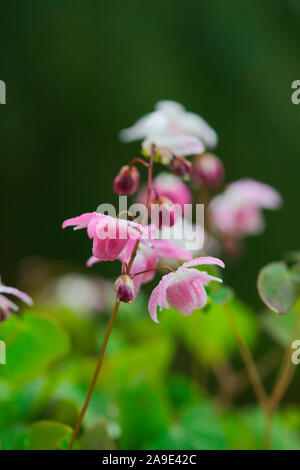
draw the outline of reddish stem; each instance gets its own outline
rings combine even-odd
[[[167,266],[160,266],[155,268],[146,270],[136,273],[132,274],[131,276],[132,278],[141,274],[142,274],[149,272],[154,272],[160,270],[168,270],[170,272],[176,272],[173,269]]]
[[[149,163],[148,163],[142,159],[137,157],[137,158],[132,159],[129,164],[129,167],[131,167],[135,164],[133,163],[139,163],[143,165],[148,168],[150,167]]]

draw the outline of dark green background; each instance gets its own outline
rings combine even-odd
[[[240,262],[227,266],[225,279],[241,292],[243,298],[258,303],[255,285],[257,271],[264,263],[281,258],[284,252],[299,248],[299,150],[300,106],[291,104],[291,81],[300,79],[299,51],[300,3],[296,0],[252,0],[142,1],[138,0],[90,1],[88,0],[4,1],[1,6],[1,76],[7,86],[7,104],[0,107],[1,156],[1,191],[0,270],[7,283],[16,281],[19,262],[29,255],[39,255],[51,259],[76,260],[82,264],[89,255],[90,247],[85,235],[64,232],[59,228],[64,218],[93,210],[102,202],[115,201],[111,188],[112,180],[121,165],[137,153],[139,144],[122,145],[117,139],[118,131],[152,109],[155,102],[161,99],[174,99],[184,104],[187,108],[204,116],[218,131],[220,143],[216,151],[226,165],[228,182],[246,175],[267,182],[276,187],[284,195],[284,205],[279,213],[267,213],[267,229],[264,236],[249,239],[247,256]],[[105,263],[98,271],[113,273],[117,268]]]

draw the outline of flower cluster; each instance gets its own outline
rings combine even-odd
[[[120,275],[115,284],[117,301],[130,302],[134,301],[142,285],[152,280],[159,269],[169,270],[152,292],[149,302],[149,311],[153,320],[157,322],[157,307],[169,309],[169,304],[185,315],[189,315],[195,310],[203,308],[207,300],[205,288],[212,280],[220,283],[220,279],[193,267],[205,264],[213,264],[224,268],[224,262],[213,256],[196,257],[193,261],[191,252],[174,240],[164,238],[165,230],[172,228],[174,234],[182,221],[187,221],[192,226],[191,214],[187,215],[185,208],[193,201],[192,193],[186,182],[191,178],[196,201],[205,205],[206,239],[205,250],[208,255],[227,250],[229,240],[240,240],[247,235],[259,233],[263,228],[262,208],[274,209],[280,206],[281,198],[277,191],[269,186],[250,179],[246,179],[230,184],[222,192],[222,185],[225,175],[225,170],[222,161],[210,151],[217,145],[218,139],[216,132],[199,116],[185,110],[183,106],[173,101],[161,101],[156,104],[155,110],[137,121],[134,125],[122,131],[120,137],[124,141],[142,140],[141,156],[137,157],[122,167],[112,183],[115,194],[130,196],[137,193],[136,203],[147,208],[141,221],[137,221],[129,211],[125,211],[133,220],[92,212],[64,221],[63,228],[73,226],[77,229],[85,228],[89,238],[93,240],[92,254],[87,263],[89,267],[98,262],[119,260],[122,266]],[[157,161],[170,169],[171,173],[164,171],[152,180],[153,166]],[[139,164],[143,165],[148,171],[147,185],[140,188]],[[183,264],[174,270],[174,262],[183,262]],[[161,266],[162,259],[167,262],[167,266]]]

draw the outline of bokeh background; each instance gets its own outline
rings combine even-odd
[[[268,391],[274,382],[284,347],[289,346],[292,315],[279,317],[272,313],[257,315],[263,307],[256,290],[257,272],[268,262],[282,259],[286,252],[299,249],[299,147],[300,107],[291,103],[291,82],[300,78],[299,55],[300,6],[298,0],[185,0],[120,1],[72,0],[12,1],[2,4],[0,34],[1,56],[0,78],[7,85],[7,104],[0,107],[0,135],[1,273],[7,285],[19,285],[35,296],[34,310],[19,317],[15,316],[0,325],[0,338],[8,342],[8,364],[0,369],[0,448],[65,448],[84,399],[107,322],[111,306],[102,305],[100,315],[86,300],[98,301],[85,278],[64,279],[58,290],[51,276],[73,272],[108,278],[115,276],[120,266],[113,263],[102,263],[89,272],[84,263],[91,253],[86,234],[60,230],[65,218],[96,209],[101,202],[118,202],[112,191],[112,181],[122,164],[138,154],[139,143],[123,144],[118,141],[118,132],[152,109],[157,100],[170,99],[183,103],[187,109],[202,115],[219,133],[219,143],[216,152],[226,164],[227,182],[246,176],[271,184],[283,194],[284,204],[280,211],[266,213],[266,230],[263,236],[249,238],[244,258],[228,263],[224,274],[226,283],[234,288],[241,300],[231,300],[231,308],[241,333],[259,361]],[[221,306],[212,306],[207,315],[197,312],[188,320],[170,309],[158,327],[148,317],[145,298],[142,293],[129,309],[123,305],[109,346],[101,380],[97,385],[78,446],[82,448],[262,448],[263,417],[258,408]],[[300,448],[299,373],[283,402],[284,406],[274,424],[274,448]],[[57,422],[54,433],[42,424],[31,424],[46,419]],[[108,286],[102,286],[102,291],[112,300]],[[104,282],[93,276],[89,282]],[[49,435],[56,436],[49,444]]]
[[[291,82],[299,77],[299,36],[300,6],[296,0],[273,1],[221,1],[216,0],[186,1],[100,1],[52,0],[41,2],[7,2],[2,6],[1,43],[1,78],[7,84],[7,105],[0,107],[1,148],[1,228],[0,232],[1,268],[7,282],[15,282],[16,268],[21,260],[29,255],[37,255],[53,259],[71,259],[83,263],[89,253],[81,237],[60,231],[60,223],[67,217],[95,209],[100,203],[115,200],[111,190],[111,183],[121,164],[136,154],[139,144],[122,145],[118,140],[118,132],[152,109],[155,102],[161,99],[173,99],[183,103],[187,108],[202,115],[218,131],[220,142],[216,152],[225,161],[228,182],[246,175],[270,183],[284,195],[284,205],[280,213],[267,213],[267,230],[264,236],[249,239],[247,257],[226,271],[226,279],[238,289],[246,300],[259,305],[255,285],[257,270],[268,261],[280,259],[285,251],[299,248],[299,144],[300,108],[291,103]],[[111,268],[106,265],[101,269],[105,271]]]

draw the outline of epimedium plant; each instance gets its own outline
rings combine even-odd
[[[120,273],[115,282],[115,302],[85,400],[71,438],[71,428],[43,421],[32,425],[19,441],[21,446],[44,446],[48,438],[56,446],[61,442],[71,450],[76,441],[91,400],[103,362],[109,339],[120,307],[126,304],[133,310],[142,285],[154,280],[156,274],[161,271],[167,271],[152,291],[148,301],[148,311],[156,324],[165,316],[163,312],[158,316],[158,311],[169,310],[172,317],[176,310],[187,317],[194,313],[189,324],[167,324],[175,332],[179,329],[186,344],[203,357],[217,357],[213,347],[203,342],[196,346],[198,322],[193,322],[200,310],[206,313],[202,327],[209,330],[211,321],[218,322],[224,336],[226,321],[239,349],[259,404],[265,416],[264,448],[272,448],[272,431],[276,431],[275,412],[292,378],[294,370],[289,354],[289,344],[272,393],[267,395],[258,366],[252,357],[247,336],[247,321],[241,330],[239,322],[245,307],[240,304],[229,287],[221,285],[220,268],[224,268],[223,258],[241,256],[246,237],[261,233],[264,228],[263,209],[277,209],[281,203],[281,195],[269,185],[247,178],[225,185],[225,168],[220,158],[212,153],[218,141],[216,132],[198,115],[188,112],[179,104],[172,101],[162,101],[157,104],[155,111],[145,116],[119,135],[123,141],[142,140],[141,153],[122,167],[113,182],[114,193],[121,196],[134,196],[140,208],[142,203],[144,208],[140,215],[127,211],[120,212],[117,217],[94,211],[66,220],[62,228],[85,229],[92,242],[92,255],[87,262],[88,267],[103,261],[120,262]],[[295,318],[299,317],[297,304],[300,280],[299,257],[296,253],[291,266],[283,262],[273,263],[262,269],[258,278],[258,287],[261,298],[268,308],[281,314],[291,311]],[[199,224],[185,208],[192,203],[205,204],[204,224],[205,234],[204,244],[191,249],[181,223],[191,227]],[[67,348],[67,341],[59,329],[45,318],[26,314],[25,321],[38,331],[45,331],[61,344],[61,355]],[[30,297],[18,290],[0,284],[0,321],[6,320],[17,307],[6,297],[10,294],[15,295],[29,305],[33,302]],[[181,432],[190,433],[194,425],[206,443],[205,429],[194,420]],[[215,431],[217,445],[225,445],[218,424]],[[140,166],[146,173],[147,185],[141,186]],[[214,334],[225,343],[229,340],[215,330]],[[175,442],[172,427],[168,430],[170,442]],[[140,443],[138,438],[133,442],[128,435],[127,444]],[[206,417],[206,411],[198,409],[199,417]],[[295,321],[292,340],[297,333],[297,321]],[[21,378],[24,369],[21,363],[18,370]],[[44,433],[43,441],[38,443],[38,436]],[[55,356],[44,357],[46,364]],[[153,324],[153,328],[164,328],[163,321],[159,327]],[[162,173],[155,174],[156,169],[162,169]],[[150,354],[145,346],[145,355]],[[22,329],[18,318],[18,329]],[[11,329],[8,324],[8,337]]]
[[[132,195],[139,189],[140,177],[136,164],[140,164],[147,168],[147,186],[137,198],[145,202],[146,208],[141,225],[133,220],[121,219],[122,213],[115,218],[99,213],[87,213],[65,221],[62,227],[73,226],[77,229],[86,229],[89,237],[93,242],[93,253],[88,262],[89,267],[96,262],[120,260],[122,264],[121,273],[115,282],[116,302],[106,332],[95,371],[69,447],[72,448],[80,428],[101,368],[107,343],[121,302],[129,303],[135,300],[141,285],[153,279],[157,270],[169,270],[154,289],[147,305],[153,321],[158,322],[157,309],[169,309],[170,305],[177,310],[187,316],[205,307],[207,300],[206,286],[212,281],[222,282],[220,278],[198,268],[203,265],[214,265],[224,268],[223,261],[213,256],[194,257],[189,252],[172,241],[161,238],[164,226],[172,227],[176,224],[177,214],[173,207],[174,203],[184,204],[183,200],[189,192],[186,187],[180,191],[176,190],[176,180],[168,184],[164,174],[153,180],[153,164],[161,164],[170,168],[173,174],[185,181],[192,179],[197,201],[205,203],[206,207],[205,221],[206,237],[214,240],[214,244],[205,248],[208,252],[221,252],[231,255],[240,253],[243,239],[247,236],[262,232],[264,227],[262,212],[264,208],[274,209],[280,206],[281,198],[278,192],[268,185],[249,179],[244,179],[230,184],[220,191],[225,173],[221,160],[210,151],[217,143],[217,134],[200,116],[186,111],[180,104],[170,101],[158,102],[155,110],[121,133],[121,139],[127,141],[143,139],[141,157],[137,157],[121,168],[112,185],[117,195]],[[229,289],[223,291],[213,290],[209,301],[223,304],[230,325],[235,336],[259,402],[266,413],[265,447],[270,447],[271,416],[277,401],[267,398],[254,361],[233,320],[227,301],[233,295]],[[176,270],[169,265],[157,265],[162,257],[185,262]],[[157,206],[158,215],[151,223],[147,219],[147,213],[153,205]],[[274,282],[273,289],[275,296],[278,289],[278,283]],[[195,155],[193,164],[186,158]],[[135,215],[124,211],[133,219]]]

